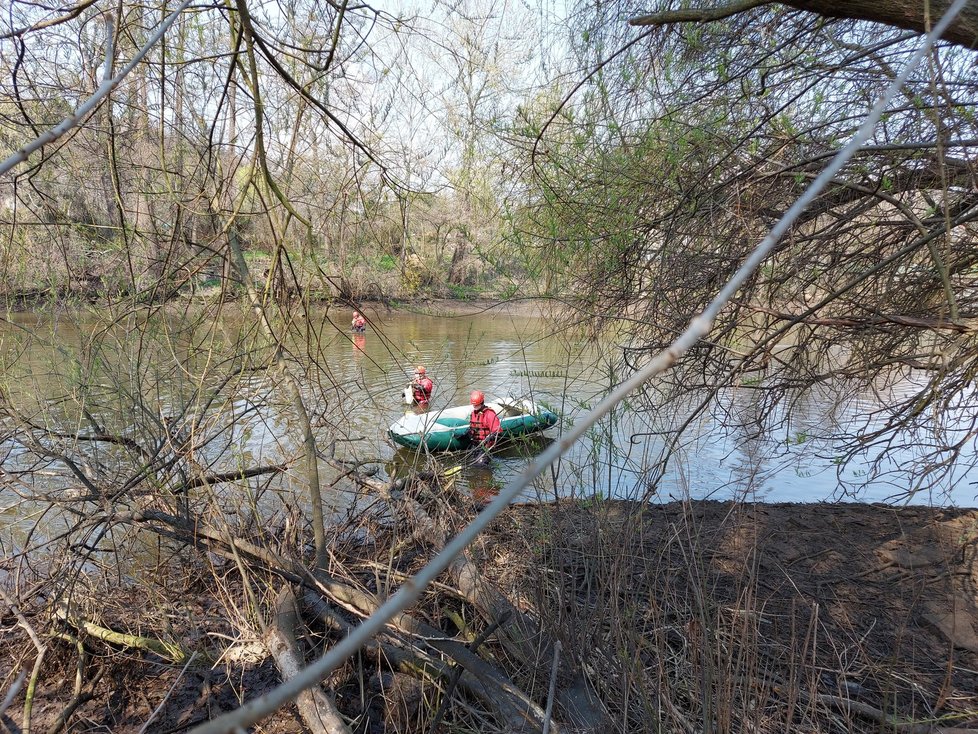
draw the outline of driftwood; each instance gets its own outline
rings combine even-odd
[[[295,594],[290,586],[285,586],[276,597],[274,618],[266,635],[266,643],[284,680],[293,678],[305,665],[294,634],[298,619]],[[298,711],[306,725],[315,734],[350,734],[350,730],[346,725],[331,698],[317,685],[300,693],[296,700]]]
[[[433,720],[430,730],[435,730],[454,688],[458,687],[501,717],[503,713],[500,709],[506,703],[498,701],[498,694],[493,686],[486,685],[482,678],[487,674],[493,675],[491,666],[483,661],[482,667],[468,668],[459,665],[454,667],[440,660],[432,658],[420,651],[411,652],[400,646],[390,644],[374,638],[365,649],[383,658],[391,669],[416,677],[424,677],[441,680],[444,684],[443,701]],[[331,628],[343,634],[348,634],[354,627],[338,614],[315,592],[307,591],[303,597],[305,610]],[[507,729],[513,731],[533,731],[538,727],[526,728],[525,721],[517,712],[507,724]],[[472,653],[485,638],[470,643]]]
[[[321,570],[314,570],[240,538],[230,537],[212,529],[157,510],[148,509],[133,515],[134,521],[161,523],[171,530],[155,528],[156,532],[194,545],[225,557],[247,556],[266,570],[326,595],[341,607],[361,616],[370,616],[383,602],[375,595],[338,580]],[[401,612],[389,622],[397,630],[423,639],[425,644],[457,662],[474,677],[472,692],[505,726],[518,731],[541,731],[545,716],[544,711],[504,674],[474,654],[461,642],[446,637],[442,631],[424,623],[407,613]]]
[[[546,663],[554,657],[555,644],[560,644],[543,633],[536,621],[513,605],[495,586],[486,580],[468,554],[464,552],[456,557],[449,568],[458,591],[477,610],[487,623],[494,624],[503,621],[499,626],[499,640],[508,653],[535,670],[540,675],[546,675]],[[606,713],[591,692],[591,688],[582,671],[573,667],[573,661],[564,656],[562,678],[569,680],[568,684],[560,686],[556,694],[556,699],[575,730],[581,732],[603,732],[610,729],[611,723]],[[390,486],[379,481],[360,476],[356,480],[375,492],[412,519],[415,528],[414,536],[423,538],[440,549],[447,543],[446,530],[433,520],[421,504],[413,498],[403,495],[394,496]],[[549,729],[556,732],[556,725],[550,721]]]
[[[461,642],[446,637],[442,631],[428,625],[404,611],[393,617],[390,623],[395,629],[422,638],[427,645],[453,659],[474,677],[472,693],[509,727],[518,731],[536,731],[543,727],[544,711],[511,681],[505,675],[473,653]],[[344,607],[353,609],[366,617],[380,606],[381,601],[373,595],[332,579],[325,574],[317,572],[313,574],[319,588]]]
[[[116,645],[144,650],[168,659],[175,663],[185,663],[189,658],[191,653],[178,644],[168,642],[148,637],[126,634],[102,627],[84,619],[64,606],[60,606],[54,610],[54,617],[65,622],[79,631],[97,639]]]
[[[501,642],[509,653],[528,665],[537,668],[551,657],[552,643],[544,639],[538,625],[527,615],[512,605],[499,590],[486,581],[467,553],[462,552],[452,563],[450,570],[461,596],[471,603],[490,624],[505,618],[510,621],[501,627]],[[434,521],[418,501],[405,495],[394,496],[390,486],[379,481],[360,476],[358,482],[374,491],[402,513],[410,517],[414,528],[414,537],[425,540],[439,549],[443,548],[448,539],[445,529]]]

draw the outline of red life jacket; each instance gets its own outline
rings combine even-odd
[[[474,443],[483,443],[491,436],[498,436],[500,429],[500,422],[496,413],[491,408],[487,407],[480,411],[473,410],[470,416],[470,437]],[[490,443],[496,439],[494,438],[486,443]]]
[[[433,389],[433,383],[431,379],[427,377],[423,377],[412,385],[414,401],[419,404],[427,404],[430,400]]]

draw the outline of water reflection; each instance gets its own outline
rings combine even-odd
[[[539,319],[495,313],[461,317],[380,310],[369,314],[370,334],[349,334],[344,319],[309,319],[321,329],[313,342],[290,345],[290,355],[309,355],[302,390],[313,414],[321,450],[335,447],[339,459],[374,462],[393,475],[434,462],[444,472],[459,466],[454,481],[461,490],[487,497],[512,478],[624,377],[614,364],[621,350],[609,344],[604,353]],[[744,384],[717,392],[709,409],[689,418],[703,394],[676,401],[665,379],[647,387],[647,402],[625,403],[603,419],[524,495],[526,501],[562,496],[728,499],[734,497],[767,501],[822,501],[836,497],[841,481],[858,490],[855,500],[881,501],[905,488],[895,476],[867,482],[871,454],[844,465],[837,435],[858,430],[885,399],[867,393],[843,402],[826,386],[772,414],[764,392]],[[186,328],[177,317],[167,316],[167,329],[158,329],[160,345],[147,338],[134,353],[128,330],[85,380],[109,387],[95,397],[115,413],[105,429],[153,449],[162,439],[159,415],[180,416],[194,442],[194,460],[214,473],[257,464],[294,463],[302,437],[279,380],[272,372],[244,369],[229,381],[239,353],[209,374],[192,357],[194,348],[220,338],[230,351],[254,336],[248,318],[229,314],[212,323]],[[466,464],[449,455],[429,457],[393,447],[386,430],[406,409],[402,391],[419,363],[438,378],[431,409],[467,404],[470,389],[477,386],[489,397],[524,396],[545,404],[561,416],[561,425],[496,452],[488,470]],[[64,352],[78,348],[90,326],[37,315],[20,317],[32,334],[47,334],[47,342],[31,336],[30,348],[6,340],[7,364],[11,400],[27,408],[65,399],[68,367]],[[975,453],[972,444],[963,453],[952,503],[973,507],[975,490],[965,472]],[[904,447],[892,456],[894,471],[920,462],[920,446],[903,436]],[[0,454],[11,471],[20,467],[23,446],[0,436]],[[281,489],[302,494],[301,472],[294,472]],[[91,445],[80,450],[101,451],[100,462],[122,460],[106,448]],[[924,492],[913,501],[941,504],[949,498]],[[689,422],[681,439],[674,442],[668,431]],[[211,384],[221,386],[220,400],[206,401]],[[34,480],[46,491],[49,480],[38,473]],[[116,371],[132,382],[112,383]],[[254,348],[255,363],[262,364],[261,347]],[[175,347],[172,334],[185,329]],[[0,339],[12,337],[0,325]],[[0,513],[13,504],[0,501]]]
[[[457,452],[430,453],[401,447],[397,448],[385,468],[392,478],[403,478],[420,471],[436,472],[445,480],[450,480],[478,504],[484,504],[490,501],[506,483],[521,474],[529,460],[543,452],[555,439],[542,433],[509,440],[492,451],[487,462],[482,460],[484,455],[481,451],[469,450]],[[540,497],[535,494],[528,494],[524,499],[536,500]]]
[[[467,481],[473,501],[480,506],[488,504],[496,496],[503,485],[495,476],[491,463],[472,464],[468,471]]]

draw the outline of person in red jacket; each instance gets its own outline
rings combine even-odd
[[[363,333],[366,329],[366,319],[358,312],[354,310],[351,325],[352,330],[357,333]]]
[[[433,381],[427,376],[425,367],[420,365],[416,367],[411,386],[415,403],[418,407],[426,409],[429,404],[433,390]]]
[[[483,391],[473,390],[470,395],[470,402],[472,406],[472,411],[470,415],[470,437],[475,447],[482,450],[482,454],[476,463],[488,463],[488,456],[486,452],[494,445],[499,438],[501,430],[500,420],[494,410],[485,405]]]

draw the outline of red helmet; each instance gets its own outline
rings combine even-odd
[[[420,374],[425,374],[427,369],[423,366],[421,366],[420,365],[416,367],[415,371]]]
[[[478,406],[484,404],[484,393],[479,390],[473,390],[470,395],[470,403],[474,406]]]

